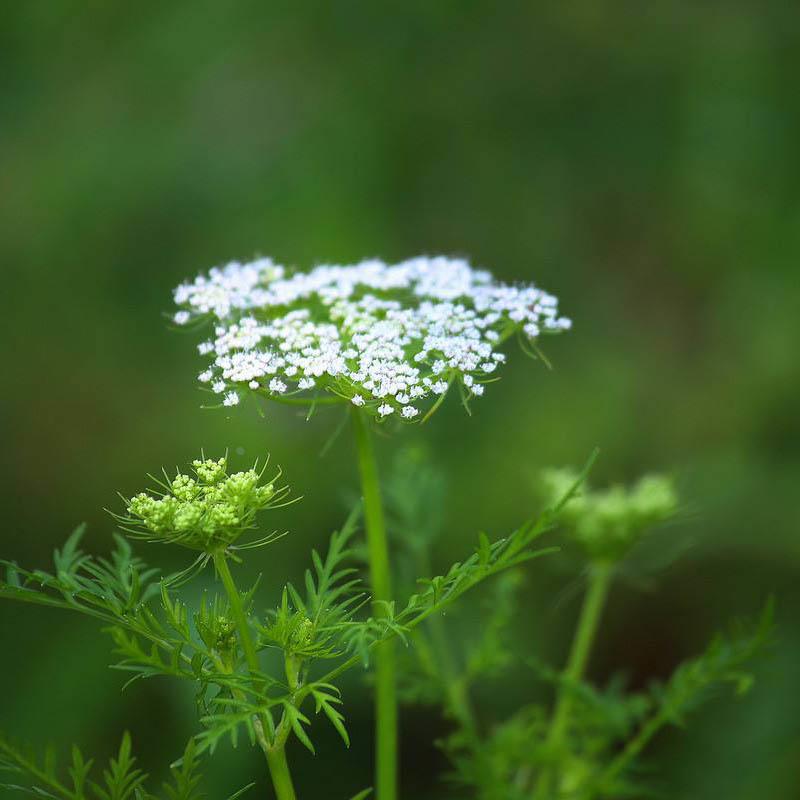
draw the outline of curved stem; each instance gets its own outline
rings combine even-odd
[[[255,676],[259,671],[258,656],[240,594],[236,586],[228,565],[225,552],[218,552],[214,554],[215,567],[225,589],[231,610],[238,632],[240,642],[250,673]],[[257,719],[256,723],[257,727],[257,737],[266,757],[274,789],[278,800],[297,800],[286,758],[284,742],[271,745],[267,742],[264,732],[266,728],[262,719]],[[254,679],[253,683],[255,689],[258,682]]]
[[[553,753],[557,752],[564,740],[568,725],[573,703],[575,684],[581,680],[584,674],[611,581],[612,567],[610,563],[598,563],[593,566],[575,634],[566,666],[562,674],[562,682],[546,741],[548,750]],[[537,784],[535,798],[547,798],[551,787],[553,775],[551,771],[545,768]]]
[[[385,522],[376,462],[367,420],[358,409],[353,408],[352,416],[363,497],[375,617],[386,616],[385,602],[391,600],[391,580]],[[381,643],[375,650],[375,701],[376,709],[375,738],[376,768],[375,783],[377,800],[395,800],[397,793],[397,708],[395,666],[395,642],[391,640]]]

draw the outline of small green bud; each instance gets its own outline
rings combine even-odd
[[[199,460],[194,460],[192,464],[199,479],[206,484],[215,484],[224,478],[226,471],[227,461],[224,456],[216,461],[211,459]]]
[[[166,492],[157,497],[145,492],[137,493],[127,504],[128,517],[121,518],[128,533],[150,540],[171,542],[212,554],[230,546],[247,530],[254,528],[256,514],[282,499],[289,489],[276,490],[272,481],[260,486],[261,473],[254,469],[227,475],[227,461],[225,457],[218,459],[199,459],[192,462],[197,479],[179,472],[169,483]]]
[[[247,503],[253,496],[259,477],[255,471],[251,470],[250,471],[236,473],[228,477],[220,486],[220,494],[228,500],[231,504],[238,505]]]
[[[182,474],[178,474],[171,484],[172,492],[178,500],[189,501],[193,499],[197,493],[198,489],[196,481],[188,476]]]
[[[606,490],[589,491],[585,484],[560,512],[560,517],[571,536],[585,549],[590,558],[597,560],[616,561],[623,557],[651,527],[671,517],[676,513],[678,501],[671,479],[657,474],[644,477],[632,487],[613,486]],[[543,475],[543,484],[548,500],[555,503],[574,485],[579,476],[569,470],[547,470]]]
[[[233,505],[220,503],[213,506],[207,511],[209,525],[212,529],[228,527],[238,525],[240,520]]]
[[[273,482],[266,485],[256,488],[256,496],[259,502],[266,503],[272,498],[275,492],[274,486]]]
[[[209,610],[204,609],[195,616],[195,622],[199,635],[206,646],[224,655],[232,652],[236,645],[236,625],[227,615],[227,611],[215,601],[214,606]]]
[[[191,530],[198,526],[202,518],[204,510],[202,503],[198,502],[189,502],[185,503],[181,503],[175,514],[173,522],[176,530],[182,532]]]

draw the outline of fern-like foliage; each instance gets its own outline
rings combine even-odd
[[[12,562],[0,561],[5,570],[5,580],[0,580],[0,598],[4,598],[78,612],[106,623],[126,660],[123,665],[130,668],[141,655],[141,675],[163,674],[194,678],[189,650],[194,649],[195,644],[186,624],[184,607],[169,600],[168,582],[155,580],[158,572],[133,555],[130,545],[122,536],[115,536],[115,548],[109,559],[91,557],[78,548],[85,529],[82,525],[72,533],[62,549],[54,552],[54,572],[24,570]],[[161,597],[163,614],[153,605],[152,600]],[[139,643],[143,640],[149,643],[147,652]]]
[[[307,731],[312,721],[302,710],[305,701],[312,700],[317,714],[324,713],[346,744],[350,744],[344,718],[339,708],[339,691],[334,682],[343,673],[359,665],[368,666],[372,649],[382,642],[395,637],[405,640],[424,621],[438,614],[475,586],[489,578],[554,550],[535,546],[539,537],[553,526],[558,510],[578,488],[578,481],[556,505],[524,524],[507,537],[491,542],[485,534],[480,534],[473,552],[464,560],[456,563],[444,574],[419,581],[420,591],[413,593],[399,610],[394,602],[384,604],[382,615],[357,618],[357,611],[365,606],[368,599],[352,567],[345,564],[357,556],[350,544],[355,533],[358,517],[354,512],[340,531],[332,535],[326,555],[312,554],[312,568],[306,572],[304,594],[291,584],[285,587],[279,605],[258,628],[260,647],[278,647],[286,655],[286,677],[282,691],[261,699],[263,709],[282,712],[274,724],[275,736],[278,741],[293,733],[312,753],[315,747]],[[220,708],[205,719],[208,728],[203,735],[205,743],[216,743],[226,736],[235,742],[239,730],[257,710],[254,700],[250,716],[242,711],[240,700],[219,699]],[[336,660],[340,662],[320,676],[314,671],[317,660]]]
[[[148,567],[138,558],[133,555],[130,545],[122,536],[115,535],[115,548],[109,559],[91,557],[80,550],[79,543],[85,532],[85,526],[81,525],[70,535],[62,548],[54,552],[54,572],[48,573],[40,570],[30,571],[22,569],[12,562],[0,560],[0,564],[5,570],[5,579],[0,581],[0,598],[4,598],[77,611],[96,617],[108,623],[135,617],[137,609],[158,593],[158,584],[154,579],[158,571]]]
[[[766,646],[772,635],[772,606],[770,602],[756,623],[736,623],[728,633],[716,636],[704,653],[681,664],[664,684],[655,685],[645,692],[628,693],[619,678],[600,690],[584,680],[569,684],[556,671],[534,662],[535,672],[542,679],[571,694],[571,714],[567,734],[555,752],[547,739],[550,724],[548,710],[538,703],[521,706],[512,716],[487,726],[478,725],[466,695],[468,667],[454,675],[435,655],[425,660],[426,674],[424,684],[429,697],[438,686],[438,699],[455,725],[453,732],[440,743],[453,765],[449,778],[482,800],[599,800],[603,798],[643,797],[648,793],[638,780],[643,750],[666,725],[684,726],[687,716],[729,683],[738,695],[747,691],[754,681],[746,665]],[[543,769],[558,776],[558,782],[543,791],[534,791]],[[422,659],[432,651],[419,647]]]
[[[369,599],[356,572],[357,557],[353,544],[358,527],[359,511],[352,513],[341,530],[332,534],[325,556],[313,551],[302,589],[287,583],[277,607],[262,620],[254,611],[257,585],[226,600],[205,596],[194,612],[181,598],[182,586],[207,562],[197,563],[180,575],[164,579],[133,554],[127,541],[119,536],[110,559],[94,558],[78,549],[83,530],[77,530],[54,556],[54,572],[28,571],[4,561],[6,576],[0,583],[0,597],[76,611],[101,620],[111,635],[118,660],[114,667],[130,674],[130,682],[162,676],[194,683],[202,728],[195,740],[196,754],[213,751],[225,740],[236,746],[243,738],[266,749],[283,746],[291,735],[313,752],[312,714],[325,716],[347,746],[350,740],[336,679],[349,669],[369,663],[373,648],[394,636],[408,641],[412,632],[481,582],[550,551],[537,546],[539,537],[554,524],[559,504],[494,543],[481,533],[472,552],[441,575],[419,581],[419,589],[403,603],[386,602],[378,616],[365,614]],[[276,648],[283,654],[283,674],[268,674],[246,659],[236,615],[256,635],[255,649]],[[487,627],[488,640],[478,660],[487,661],[496,637],[495,624]],[[562,505],[577,487],[577,481],[560,501]]]
[[[5,568],[5,580],[0,581],[0,597],[78,612],[106,623],[104,630],[111,636],[118,661],[112,666],[131,675],[125,686],[142,679],[164,676],[188,681],[196,685],[198,704],[204,716],[213,716],[208,704],[208,698],[232,697],[253,692],[251,680],[237,668],[241,654],[226,604],[215,597],[209,604],[205,597],[194,615],[177,594],[179,588],[170,578],[157,579],[158,572],[133,554],[129,543],[121,536],[115,536],[115,548],[109,559],[92,557],[80,551],[79,544],[85,528],[79,527],[68,539],[64,547],[54,552],[54,568],[52,572],[24,570],[12,562],[0,562]],[[268,675],[260,675],[260,687],[268,687],[277,682]],[[241,598],[246,607],[252,605],[254,587]]]
[[[642,797],[648,792],[636,780],[643,749],[665,725],[683,725],[688,714],[727,683],[733,683],[738,693],[748,690],[753,678],[743,669],[770,638],[771,605],[755,625],[737,624],[728,634],[716,637],[704,654],[681,665],[667,682],[644,692],[629,693],[621,679],[615,679],[600,689],[585,680],[569,680],[563,673],[528,658],[535,676],[571,700],[565,735],[553,744],[551,712],[541,703],[524,704],[506,719],[483,720],[471,697],[473,687],[501,677],[518,656],[513,645],[512,625],[523,574],[519,566],[542,552],[530,546],[543,533],[560,522],[560,513],[584,480],[588,468],[580,476],[573,473],[545,512],[503,540],[492,543],[483,534],[473,555],[444,574],[425,583],[426,591],[410,599],[407,607],[389,619],[413,637],[415,646],[403,665],[402,693],[406,700],[440,705],[454,729],[439,743],[452,765],[447,777],[460,794],[487,800],[599,800],[603,798]],[[430,483],[431,466],[415,463],[413,470],[401,459],[389,482],[388,505],[396,543],[414,569],[431,562],[437,530],[428,528],[415,500],[426,492],[422,482]],[[483,595],[484,607],[479,623],[453,637],[437,612],[487,576],[504,572]],[[424,528],[422,535],[408,535],[417,523]]]
[[[328,548],[323,559],[316,550],[312,550],[312,567],[305,571],[305,596],[291,582],[285,585],[280,605],[268,615],[266,624],[261,627],[263,645],[279,646],[287,654],[305,659],[335,658],[343,654],[342,635],[352,623],[356,612],[367,599],[357,570],[352,564],[355,554],[351,546],[357,527],[359,514],[356,508],[350,515],[341,530],[331,535]]]
[[[586,796],[613,797],[624,788],[630,788],[632,776],[640,754],[654,737],[664,728],[670,725],[684,727],[689,715],[727,686],[732,686],[737,697],[747,693],[753,685],[754,678],[747,665],[772,641],[774,633],[774,603],[770,599],[756,622],[734,621],[727,632],[716,635],[703,653],[682,663],[665,683],[652,685],[647,697],[650,707],[649,714],[643,717],[635,734],[626,741],[623,750],[606,764],[588,784],[596,794]]]
[[[0,734],[0,773],[10,776],[11,782],[0,784],[4,788],[16,794],[55,800],[204,800],[207,796],[202,790],[202,777],[199,771],[199,759],[196,745],[193,740],[189,742],[180,761],[171,766],[171,779],[162,784],[160,791],[153,793],[147,787],[148,776],[137,766],[129,734],[125,733],[118,751],[99,775],[95,775],[94,760],[85,758],[78,747],[72,747],[70,764],[64,769],[60,769],[54,751],[49,748],[41,758],[30,750],[12,743]],[[254,784],[250,784],[230,796],[227,800],[236,800]]]

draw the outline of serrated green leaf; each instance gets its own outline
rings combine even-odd
[[[309,725],[310,721],[302,712],[289,702],[286,702],[284,708],[292,730],[303,745],[314,755],[316,750],[302,725]]]

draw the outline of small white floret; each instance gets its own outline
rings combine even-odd
[[[186,325],[190,320],[191,316],[189,312],[184,310],[182,310],[175,313],[173,317],[173,321],[178,325]]]
[[[220,394],[225,391],[226,387],[225,381],[217,380],[212,385],[212,389],[215,393]]]
[[[540,330],[537,324],[531,323],[527,323],[523,329],[525,334],[531,338],[535,338],[539,336]]]
[[[404,418],[410,419],[414,417],[419,413],[417,408],[410,406],[406,406],[402,409],[401,413]]]
[[[277,378],[272,378],[269,383],[269,390],[274,393],[279,394],[284,393],[287,389],[287,385],[281,380]]]
[[[225,396],[223,400],[223,406],[235,406],[239,404],[240,400],[239,395],[234,391],[229,391]]]
[[[351,403],[355,406],[360,407],[364,406],[365,402],[364,398],[359,394],[355,394],[351,399]]]
[[[394,413],[394,409],[391,405],[387,404],[382,404],[377,408],[378,413],[382,416],[387,416]]]

